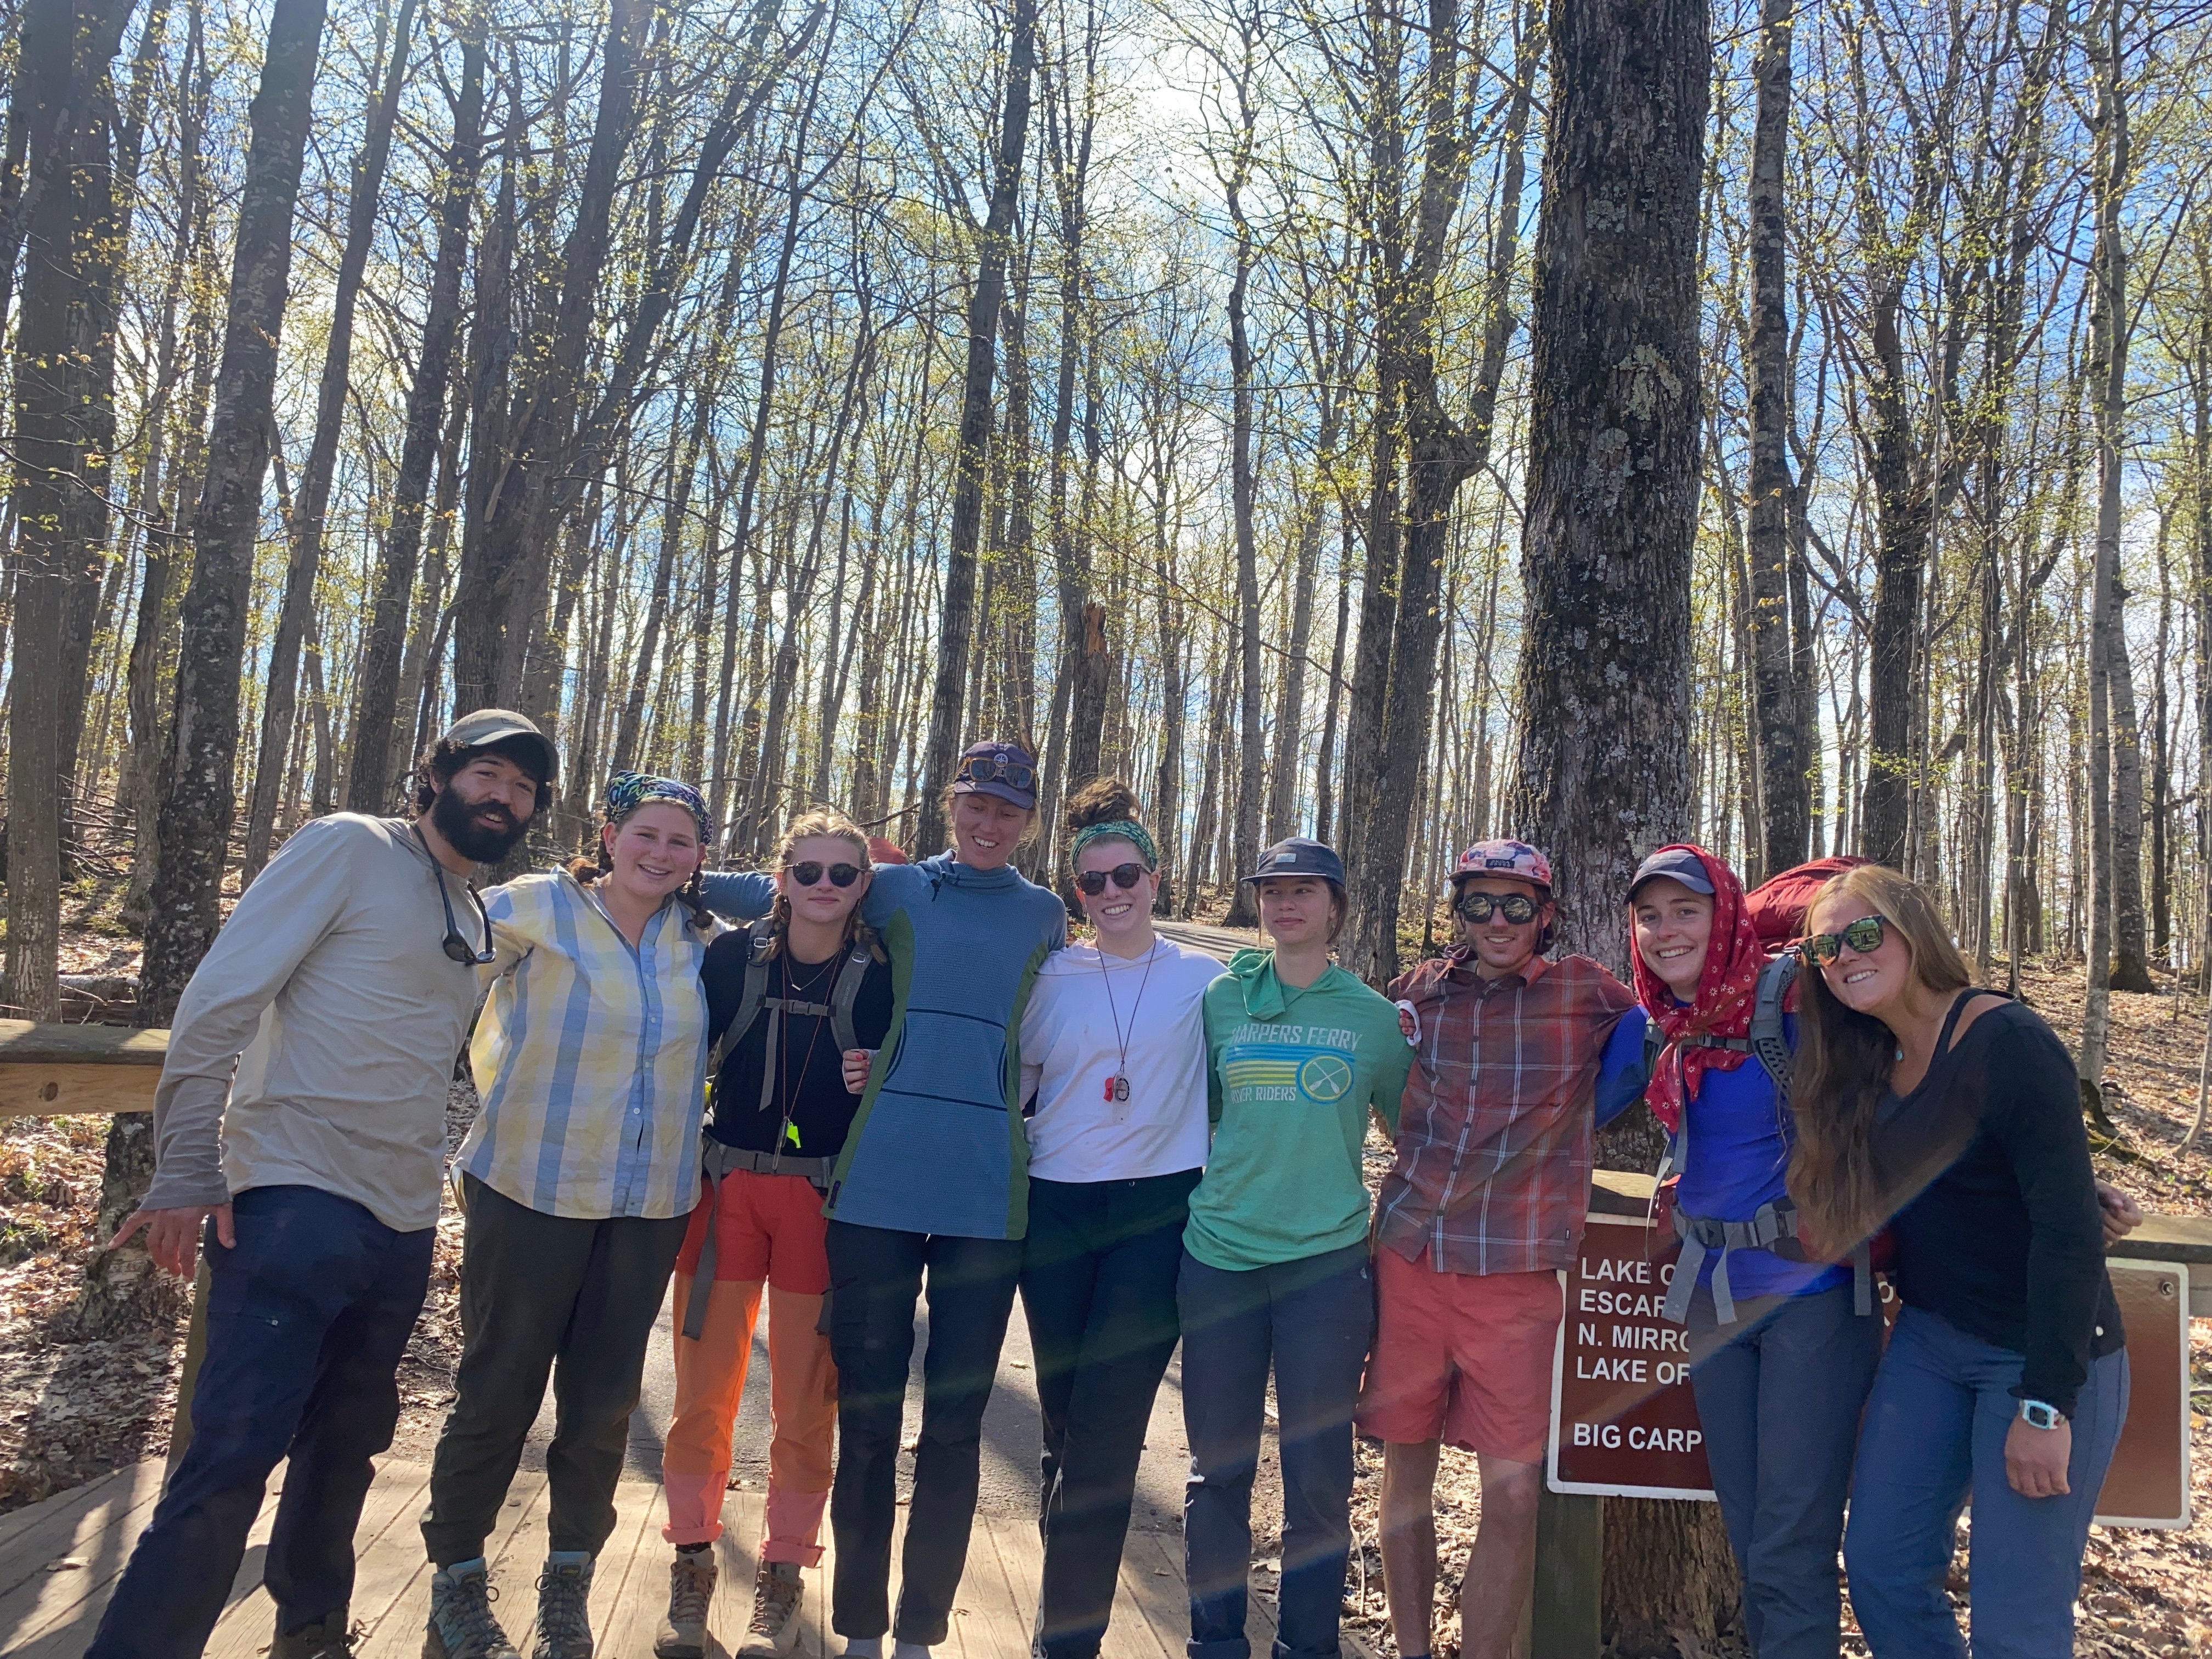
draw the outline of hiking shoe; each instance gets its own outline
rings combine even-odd
[[[655,1637],[654,1651],[659,1659],[705,1659],[708,1607],[718,1577],[718,1568],[712,1549],[688,1553],[678,1551],[671,1567],[669,1607]]]
[[[532,1659],[592,1659],[593,1643],[588,1620],[588,1599],[593,1569],[592,1559],[580,1551],[550,1553],[538,1580],[538,1609]]]
[[[804,1589],[799,1565],[793,1562],[763,1562],[759,1566],[756,1579],[754,1606],[746,1638],[738,1652],[738,1659],[778,1659],[793,1650],[801,1631],[799,1611]]]
[[[430,1607],[422,1659],[521,1659],[518,1651],[501,1628],[489,1605],[496,1595],[489,1583],[487,1564],[482,1558],[433,1572]]]
[[[342,1608],[317,1621],[289,1632],[277,1628],[268,1652],[270,1659],[354,1659],[354,1646],[360,1632],[349,1629],[347,1611]]]

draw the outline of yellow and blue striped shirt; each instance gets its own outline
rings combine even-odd
[[[690,927],[688,908],[672,897],[649,921],[634,949],[592,896],[565,872],[527,874],[484,894],[497,958],[482,970],[490,990],[470,1048],[483,1106],[459,1156],[458,1166],[507,1197],[544,1213],[582,1218],[682,1216],[699,1195],[699,1137],[703,1112],[708,1013],[699,972],[711,936]]]

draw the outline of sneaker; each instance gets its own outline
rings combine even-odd
[[[362,1632],[349,1629],[345,1608],[325,1615],[325,1619],[289,1632],[277,1628],[269,1650],[270,1659],[354,1659],[355,1644]]]
[[[489,1584],[487,1563],[482,1558],[435,1571],[433,1576],[430,1607],[422,1659],[521,1659],[490,1609],[495,1593]]]
[[[745,1641],[738,1651],[738,1659],[778,1659],[793,1650],[801,1631],[799,1612],[804,1589],[799,1565],[791,1562],[762,1562],[757,1574],[753,1611]]]
[[[588,1619],[588,1601],[594,1561],[582,1552],[550,1553],[537,1582],[539,1605],[531,1659],[592,1659],[593,1643]]]
[[[718,1577],[718,1568],[712,1549],[689,1553],[678,1551],[672,1565],[669,1607],[654,1640],[654,1652],[659,1659],[705,1659],[708,1607]]]

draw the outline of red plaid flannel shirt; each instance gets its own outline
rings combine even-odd
[[[1422,1028],[1403,1097],[1395,1163],[1381,1189],[1378,1239],[1410,1261],[1427,1260],[1438,1271],[1474,1274],[1537,1271],[1571,1266],[1584,1228],[1591,1170],[1595,1085],[1606,1042],[1635,995],[1595,960],[1573,955],[1526,975],[1486,981],[1455,955],[1422,963],[1393,982],[1387,994],[1414,1004]]]

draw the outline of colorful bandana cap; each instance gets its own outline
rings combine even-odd
[[[1519,840],[1501,839],[1478,842],[1461,854],[1450,877],[1454,882],[1465,878],[1484,876],[1508,877],[1522,880],[1548,890],[1553,885],[1553,866],[1542,851]]]
[[[605,793],[605,811],[609,821],[617,823],[650,801],[665,800],[687,808],[696,818],[702,842],[712,839],[713,828],[707,803],[697,789],[679,780],[623,770],[610,778]]]
[[[1100,840],[1121,839],[1129,842],[1137,848],[1147,869],[1158,871],[1158,854],[1152,836],[1142,824],[1133,820],[1110,820],[1092,823],[1076,833],[1071,850],[1071,863],[1079,857],[1087,846]]]

